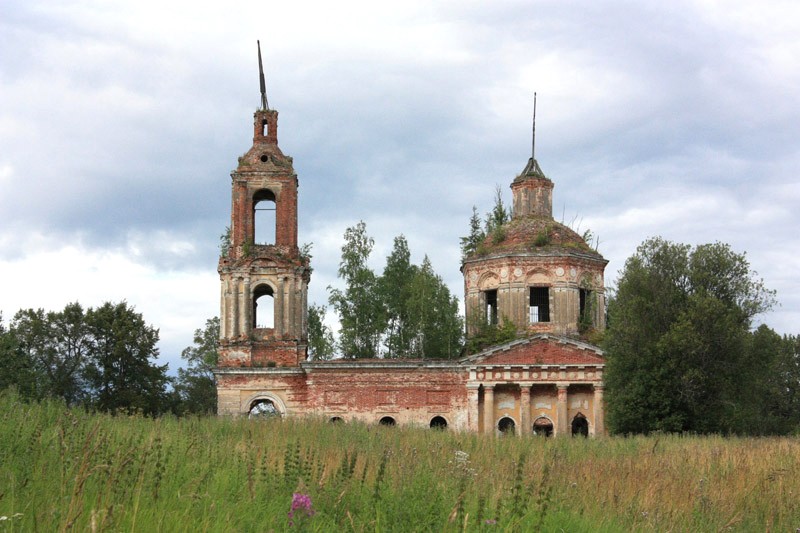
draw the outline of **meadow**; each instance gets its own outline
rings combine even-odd
[[[392,428],[301,419],[255,421],[211,418],[150,418],[89,413],[54,402],[24,403],[13,392],[0,393],[0,531],[579,531],[795,531],[800,525],[800,439],[661,436],[591,439],[497,438],[421,428]]]

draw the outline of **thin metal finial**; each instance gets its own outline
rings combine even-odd
[[[535,91],[534,96],[533,122],[532,131],[532,147],[531,158],[535,160],[535,144],[536,122],[536,108],[537,94]]]
[[[266,88],[265,79],[262,62],[261,52],[260,45],[260,41],[257,40],[258,51],[259,73],[260,84],[261,100],[261,104],[262,110],[267,110],[269,109],[266,92]]]

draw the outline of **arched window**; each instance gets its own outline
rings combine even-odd
[[[395,419],[393,417],[389,416],[384,416],[379,420],[379,424],[382,426],[392,427],[396,425]]]
[[[572,436],[579,436],[588,437],[589,429],[588,421],[584,415],[578,412],[574,418],[571,425]]]
[[[447,428],[447,422],[445,418],[441,416],[436,416],[431,419],[430,424],[430,428],[435,429],[443,430]]]
[[[533,434],[538,436],[551,437],[553,434],[553,425],[552,421],[545,417],[539,417],[534,421],[532,429]]]
[[[259,329],[270,329],[274,328],[274,296],[272,287],[263,284],[256,287],[253,296],[253,306],[254,328]]]
[[[259,399],[252,403],[249,411],[248,418],[256,420],[261,419],[266,419],[278,416],[280,416],[280,412],[274,403],[268,399]]]
[[[503,436],[515,434],[515,423],[513,419],[509,417],[502,417],[498,423],[498,429]]]
[[[261,189],[254,194],[253,199],[254,244],[275,244],[276,234],[276,199],[274,193],[268,189]]]
[[[330,422],[334,424],[341,424],[345,421],[340,417],[338,416],[334,416],[330,418],[329,422]]]

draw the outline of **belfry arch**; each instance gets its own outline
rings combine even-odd
[[[252,239],[254,244],[271,245],[276,243],[277,218],[276,215],[277,210],[276,195],[269,189],[259,189],[253,196],[252,202],[253,206],[253,234]]]

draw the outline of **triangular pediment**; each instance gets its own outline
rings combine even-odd
[[[517,340],[504,344],[491,347],[461,360],[462,364],[480,366],[502,366],[512,365],[516,366],[543,365],[574,366],[603,365],[605,361],[602,350],[595,346],[565,337],[561,337],[548,334],[542,334],[531,337]]]

